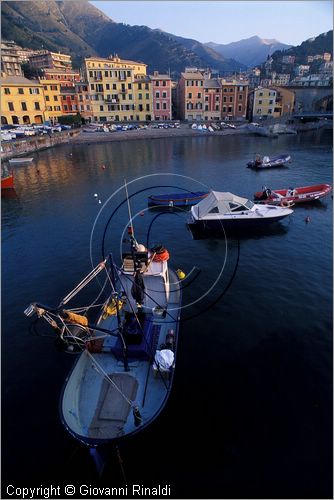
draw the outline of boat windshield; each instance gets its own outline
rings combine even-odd
[[[253,208],[254,204],[252,201],[248,200],[245,204],[246,208],[249,209]]]

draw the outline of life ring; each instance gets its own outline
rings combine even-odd
[[[169,253],[167,249],[163,248],[160,249],[162,250],[157,251],[153,259],[154,262],[160,262],[165,261],[169,259]]]

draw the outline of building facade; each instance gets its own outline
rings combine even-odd
[[[205,73],[198,70],[196,71],[186,71],[181,74],[178,86],[178,94],[180,118],[183,120],[194,121],[200,121],[204,119],[204,106],[203,104]]]
[[[77,97],[78,107],[78,111],[85,122],[91,122],[93,118],[93,113],[92,109],[88,84],[84,82],[77,82],[75,85],[75,90]]]
[[[153,115],[153,119],[158,121],[171,120],[172,118],[172,83],[171,79],[168,75],[164,74],[160,74],[156,71],[150,77],[152,84],[152,95]]]
[[[253,94],[252,115],[253,120],[266,118],[273,116],[276,104],[276,99],[277,91],[271,87],[265,88],[260,87],[260,88],[254,90]]]
[[[49,80],[53,80],[57,82],[61,83],[62,86],[67,86],[71,87],[75,86],[76,82],[80,82],[81,78],[79,71],[74,70],[70,69],[62,69],[46,68],[42,70],[42,72],[44,78]]]
[[[152,84],[152,80],[148,77],[143,77],[134,80],[133,85],[135,108],[134,120],[138,121],[150,121],[155,118],[153,118],[153,107]]]
[[[231,80],[221,79],[222,97],[222,105],[221,118],[225,120],[244,120],[246,117],[247,108],[248,92],[248,84],[244,81]]]
[[[219,121],[221,118],[222,100],[221,85],[218,78],[208,79],[208,78],[204,80],[203,98],[204,96],[204,120],[215,121]]]
[[[71,56],[65,54],[57,53],[45,50],[38,51],[40,52],[29,57],[29,62],[32,67],[36,69],[51,68],[61,70],[67,69],[71,69],[72,65]]]
[[[21,66],[21,61],[19,55],[13,51],[5,44],[1,43],[1,77],[12,76],[19,76],[24,77]]]
[[[55,125],[58,121],[59,116],[63,116],[61,96],[60,90],[61,84],[57,81],[40,78],[39,81],[43,86],[45,103],[46,110],[48,113],[50,122]]]
[[[94,121],[124,121],[135,120],[136,114],[138,115],[138,107],[139,103],[135,101],[134,82],[142,77],[146,77],[146,72],[147,64],[120,59],[118,56],[111,56],[108,58],[89,58],[85,59],[85,70],[88,82]]]
[[[277,118],[289,115],[293,113],[295,105],[295,95],[293,91],[277,86],[273,86],[272,89],[276,91],[276,95],[274,111],[274,117]]]
[[[49,119],[48,109],[46,109],[43,84],[36,80],[29,80],[23,77],[8,77],[3,80],[1,87],[1,124],[41,124]]]

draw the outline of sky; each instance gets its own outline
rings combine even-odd
[[[226,44],[256,35],[266,39],[276,39],[283,43],[294,45],[298,45],[303,41],[327,31],[333,29],[333,1],[325,0],[292,1],[268,0],[257,1],[219,0],[213,1],[191,0],[185,1],[173,0],[169,1],[161,0],[153,0],[149,1],[135,0],[109,1],[99,0],[90,2],[110,17],[116,22],[132,25],[143,25],[153,28],[158,28],[176,35],[188,38],[192,38],[203,43],[211,41],[217,43]]]

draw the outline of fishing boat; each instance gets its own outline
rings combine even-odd
[[[139,432],[156,419],[165,406],[171,391],[175,367],[181,304],[180,281],[176,272],[168,266],[169,251],[160,245],[148,249],[136,241],[131,223],[128,230],[131,242],[129,252],[123,252],[121,266],[117,266],[110,255],[94,269],[54,308],[37,303],[31,304],[25,311],[26,317],[36,313],[54,327],[60,340],[70,348],[81,352],[71,372],[65,382],[60,403],[61,420],[69,433],[82,443],[92,447],[113,443]],[[78,311],[67,305],[74,296],[100,273],[104,273],[110,290],[95,323],[91,324],[89,317],[89,307]]]
[[[287,189],[272,190],[263,186],[263,190],[255,193],[254,196],[254,200],[258,203],[286,206],[293,204],[306,203],[319,200],[332,192],[332,186],[328,184],[318,184],[309,186],[293,188],[291,187]]]
[[[237,196],[229,192],[223,192],[211,191],[207,197],[196,205],[191,207],[187,225],[193,234],[200,232],[212,233],[223,232],[226,230],[245,229],[251,229],[257,227],[262,227],[285,218],[293,212],[291,209],[269,205],[255,205],[252,201],[242,197]]]
[[[16,164],[29,163],[33,161],[33,157],[19,157],[15,158],[12,158],[7,161],[12,164]]]
[[[184,206],[190,206],[196,204],[207,196],[209,192],[200,191],[195,192],[187,192],[168,194],[154,195],[148,196],[148,206],[152,207],[155,206],[179,207]]]
[[[254,160],[247,163],[247,168],[257,169],[261,169],[277,167],[284,167],[287,163],[291,161],[290,155],[286,154],[280,154],[282,155],[272,156],[273,157],[265,156],[261,157],[260,155],[256,155]]]
[[[9,172],[7,168],[5,166],[1,166],[1,190],[14,189],[14,179],[13,172]]]

